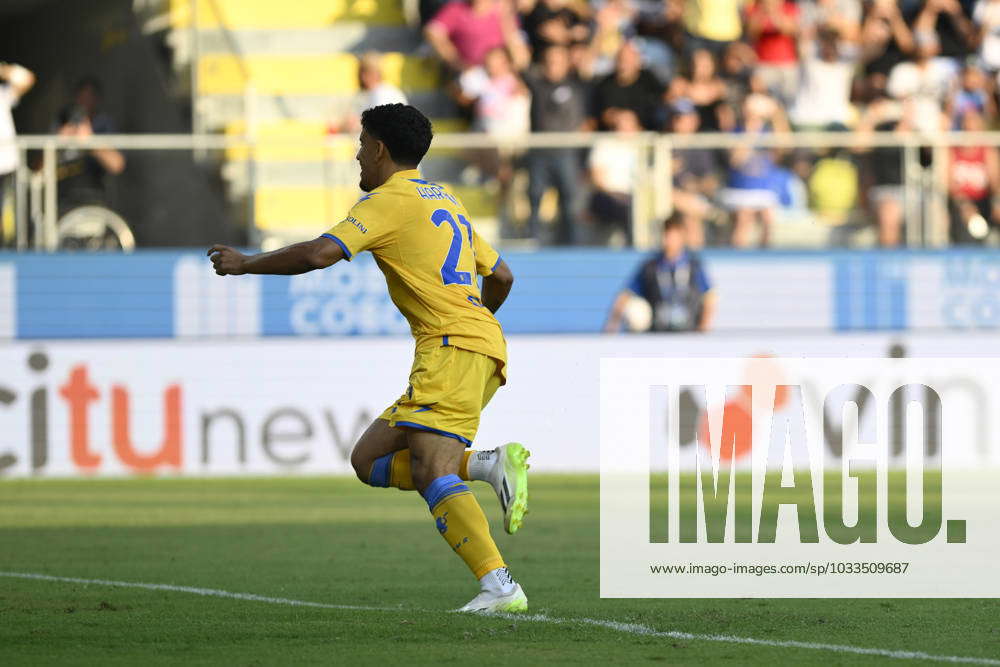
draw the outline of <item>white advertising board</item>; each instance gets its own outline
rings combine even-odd
[[[275,339],[240,342],[130,341],[13,343],[0,347],[0,477],[130,475],[350,474],[349,451],[364,427],[405,390],[413,343],[405,338]],[[532,470],[544,472],[599,470],[599,383],[601,358],[640,356],[657,357],[745,357],[750,355],[883,357],[895,346],[906,356],[1000,356],[1000,342],[995,336],[854,334],[776,338],[772,336],[513,336],[510,340],[510,380],[485,411],[475,446],[488,449],[508,441],[521,441],[533,451]],[[982,450],[995,457],[994,425],[981,426]]]

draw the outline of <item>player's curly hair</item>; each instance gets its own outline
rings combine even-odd
[[[361,118],[361,126],[370,135],[384,143],[393,161],[401,165],[414,166],[418,165],[430,147],[433,135],[431,123],[428,118],[413,106],[395,103],[371,107],[363,112]]]

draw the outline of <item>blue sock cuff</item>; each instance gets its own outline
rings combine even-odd
[[[427,503],[430,510],[433,511],[436,506],[450,495],[468,491],[468,487],[456,474],[449,474],[436,479],[426,488],[422,494]]]
[[[391,453],[375,460],[372,466],[369,477],[368,484],[374,487],[380,487],[385,488],[389,486],[391,465],[394,453]]]

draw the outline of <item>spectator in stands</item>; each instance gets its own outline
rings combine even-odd
[[[684,0],[666,0],[660,3],[646,3],[641,7],[636,20],[636,42],[647,65],[662,82],[669,82],[678,70],[677,59],[685,50],[685,33],[683,20]]]
[[[973,18],[978,31],[979,45],[979,57],[980,63],[990,74],[996,74],[1000,69],[1000,0],[977,0],[973,12]]]
[[[533,132],[578,132],[592,129],[588,119],[589,88],[571,70],[569,54],[564,46],[550,46],[544,53],[541,65],[537,70],[526,73],[525,80],[531,93],[531,127]],[[543,195],[550,186],[555,187],[559,197],[559,212],[555,242],[559,244],[573,244],[576,240],[575,218],[579,205],[579,173],[580,161],[579,150],[572,148],[536,148],[528,152],[527,161],[529,176],[529,201],[530,207],[529,232],[533,238],[540,239],[539,212]]]
[[[742,105],[743,100],[750,91],[750,82],[753,76],[756,57],[754,50],[744,42],[733,42],[725,51],[719,68],[721,77],[726,84],[726,101],[730,110],[738,110]],[[723,127],[724,131],[730,131],[734,125],[729,128]]]
[[[736,123],[731,107],[727,103],[727,83],[718,75],[715,58],[708,49],[697,49],[691,53],[687,67],[687,76],[676,77],[671,83],[669,95],[672,100],[684,99],[692,102],[698,116],[698,126],[700,131],[705,132],[731,131]]]
[[[913,29],[918,41],[929,40],[931,34],[935,35],[938,46],[938,58],[948,59],[954,71],[966,57],[974,52],[978,38],[977,31],[965,7],[959,0],[926,0],[913,25]]]
[[[852,83],[856,60],[856,49],[854,45],[840,40],[838,34],[832,30],[822,29],[815,40],[803,40],[803,50],[800,86],[789,115],[796,129],[817,130],[845,130],[852,122],[853,111],[850,102]]]
[[[982,242],[1000,218],[1000,202],[996,198],[1000,191],[1000,157],[994,147],[976,146],[956,146],[949,149],[949,206],[951,217],[951,240],[956,243]],[[977,110],[970,108],[961,115],[961,130],[978,133],[984,129],[983,115]]]
[[[507,47],[518,70],[525,67],[529,61],[530,55],[518,28],[516,15],[508,0],[454,0],[445,5],[424,28],[425,37],[441,60],[456,73],[483,64],[487,52],[498,47]]]
[[[997,118],[997,109],[995,97],[984,72],[977,64],[969,63],[962,70],[959,84],[952,94],[947,105],[947,112],[952,121],[951,126],[953,130],[961,129],[964,114],[968,111],[975,111],[982,115],[984,121],[987,126]]]
[[[775,211],[783,196],[787,198],[785,187],[787,183],[786,172],[778,167],[772,151],[754,147],[751,142],[755,136],[771,133],[787,133],[789,128],[784,112],[776,99],[768,94],[762,78],[755,76],[751,79],[751,91],[744,100],[742,110],[742,122],[737,132],[746,135],[749,143],[731,150],[727,183],[723,198],[733,215],[732,246],[739,248],[749,247],[752,239],[755,223],[759,221],[761,229],[760,245],[766,247],[769,243]]]
[[[822,150],[823,155],[804,173],[798,173],[806,183],[808,191],[809,207],[823,223],[844,229],[856,210],[859,185],[859,174],[855,163],[844,149]],[[834,235],[846,241],[842,232]]]
[[[700,257],[686,247],[685,226],[679,215],[674,214],[664,224],[661,239],[661,250],[641,264],[629,282],[616,298],[609,313],[605,327],[606,332],[613,333],[621,330],[624,317],[631,301],[637,297],[646,302],[652,313],[648,330],[654,332],[705,332],[711,328],[716,308],[716,295]]]
[[[586,42],[579,42],[571,45],[568,50],[570,56],[571,68],[578,78],[589,83],[593,81],[595,73],[595,67],[597,59],[597,53],[592,43]]]
[[[638,10],[633,0],[600,0],[595,3],[596,7],[594,18],[595,28],[592,46],[593,54],[593,75],[600,77],[611,73],[614,69],[616,57],[624,42],[634,36]]]
[[[339,119],[332,121],[328,126],[328,133],[348,132],[353,134],[361,131],[360,119],[362,112],[371,107],[395,103],[408,104],[407,99],[404,93],[397,87],[383,80],[382,67],[382,56],[379,52],[370,51],[359,57],[358,70],[359,91],[351,98],[349,111]]]
[[[820,32],[832,32],[838,41],[850,43],[855,43],[859,40],[861,25],[861,0],[803,0],[800,4],[802,17],[803,33],[809,39],[816,39]]]
[[[632,42],[625,42],[617,54],[615,70],[597,83],[594,92],[594,124],[603,129],[611,129],[611,118],[618,115],[620,110],[631,110],[635,112],[644,128],[650,130],[658,130],[664,126],[665,116],[663,105],[664,85],[648,70],[643,68],[640,52]]]
[[[869,6],[861,29],[861,59],[865,63],[864,72],[866,79],[863,86],[865,95],[870,97],[885,89],[887,77],[895,66],[909,57],[913,53],[915,46],[913,35],[902,14],[896,0],[874,0]]]
[[[58,197],[61,211],[83,204],[96,204],[112,207],[113,204],[108,177],[119,174],[124,170],[126,161],[121,152],[111,148],[86,150],[70,149],[60,151],[58,171]],[[74,102],[61,111],[58,118],[57,131],[59,135],[86,138],[96,134],[114,134],[117,128],[111,117],[101,109],[102,97],[102,87],[100,81],[93,76],[82,78],[75,88]]]
[[[799,22],[800,18],[798,5],[790,0],[754,0],[747,10],[747,38],[756,51],[758,63],[757,70],[767,86],[779,99],[783,104],[790,104],[794,98],[798,87],[798,64],[797,41],[800,30]]]
[[[603,240],[613,246],[631,245],[632,238],[631,227],[632,194],[639,170],[639,156],[636,146],[627,142],[628,136],[637,134],[642,128],[636,113],[630,109],[614,108],[606,116],[610,130],[616,133],[614,137],[607,137],[596,140],[589,155],[589,172],[592,189],[589,211],[597,224]]]
[[[472,131],[483,132],[495,138],[520,137],[530,132],[530,92],[514,70],[505,48],[499,47],[487,52],[483,66],[468,69],[458,78],[459,102],[473,108]],[[499,199],[502,204],[500,215],[505,225],[510,221],[507,215],[510,187],[514,173],[514,161],[519,153],[507,148],[474,150],[471,154],[479,169],[487,174],[495,174],[500,190]]]
[[[902,239],[904,186],[903,181],[902,150],[897,147],[877,147],[870,150],[865,165],[866,169],[867,201],[875,216],[879,246],[889,248],[898,246]],[[894,132],[901,135],[912,132],[914,127],[914,106],[912,102],[901,103],[881,95],[870,102],[857,128],[857,133],[862,136],[877,132]]]
[[[915,53],[913,62],[902,62],[893,67],[887,83],[887,92],[896,99],[912,101],[915,127],[922,132],[936,132],[946,128],[944,113],[944,103],[955,78],[956,71],[952,63],[946,59],[934,58],[940,51],[940,44],[934,30],[918,30],[914,32],[915,42]]]
[[[700,48],[707,49],[718,58],[725,52],[730,43],[738,41],[743,36],[743,26],[740,13],[744,0],[684,0],[684,22],[688,33],[686,43],[689,53]]]
[[[26,68],[16,64],[0,63],[0,246],[5,241],[2,221],[6,200],[14,179],[14,174],[19,164],[19,152],[15,144],[16,132],[11,110],[33,86],[35,82],[35,75]]]
[[[539,61],[543,52],[548,46],[559,45],[568,48],[575,44],[582,44],[589,41],[591,34],[589,22],[589,6],[568,0],[528,0],[522,4],[522,22],[535,62]]]
[[[688,245],[696,249],[705,246],[705,221],[713,217],[718,217],[718,211],[713,205],[719,186],[719,165],[716,151],[702,148],[686,148],[673,150],[673,177],[672,206],[684,222]],[[690,135],[699,131],[700,115],[691,100],[682,98],[675,101],[671,108],[671,132],[676,135]]]
[[[493,49],[486,54],[483,65],[466,70],[458,79],[459,93],[462,102],[474,108],[473,130],[498,137],[522,135],[530,131],[530,95],[527,88],[514,70],[509,55],[503,47]]]

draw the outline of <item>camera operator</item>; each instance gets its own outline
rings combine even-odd
[[[106,176],[119,174],[125,169],[125,158],[119,150],[108,148],[87,150],[71,149],[60,151],[58,169],[58,193],[60,214],[75,206],[87,204],[98,204],[111,207]],[[73,103],[60,112],[57,123],[57,133],[61,136],[71,136],[86,138],[96,134],[113,134],[116,129],[111,118],[100,109],[102,94],[101,84],[95,77],[85,77],[76,85]]]

